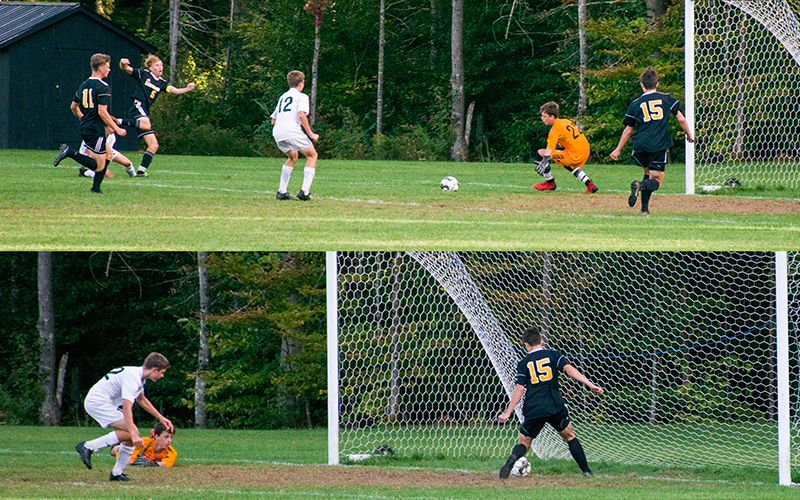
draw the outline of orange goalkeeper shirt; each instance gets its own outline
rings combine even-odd
[[[152,461],[160,461],[164,463],[167,468],[173,466],[177,456],[176,451],[170,444],[167,449],[156,455],[154,447],[155,439],[148,437],[143,437],[144,446],[135,448],[130,459],[130,463],[133,463],[138,456],[141,455]]]
[[[588,159],[590,151],[590,146],[588,141],[580,128],[568,119],[556,119],[548,135],[547,146],[555,154],[557,150],[556,147],[559,143],[564,151],[565,159],[572,160],[568,163],[579,162],[584,162]]]

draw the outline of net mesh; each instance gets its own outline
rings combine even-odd
[[[773,253],[673,253],[361,252],[339,254],[340,452],[344,455],[369,453],[383,444],[404,455],[505,457],[516,440],[518,422],[499,426],[495,417],[505,409],[513,386],[516,361],[524,355],[518,336],[527,325],[538,324],[545,334],[548,346],[562,351],[586,376],[608,391],[596,397],[566,376],[562,377],[562,391],[589,460],[672,466],[744,466],[775,468],[777,461],[775,317],[775,266]],[[797,443],[798,367],[797,307],[800,300],[800,257],[790,254],[790,351],[792,437]],[[568,448],[548,425],[532,446],[539,458],[570,458]]]
[[[695,99],[695,184],[701,188],[721,186],[735,179],[745,186],[776,186],[797,187],[800,183],[800,44],[800,26],[797,15],[800,10],[795,0],[696,0],[695,5]]]

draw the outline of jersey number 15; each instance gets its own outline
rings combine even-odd
[[[662,100],[654,100],[640,103],[640,108],[642,109],[644,122],[648,122],[652,120],[661,120],[663,117]]]
[[[534,366],[534,362],[528,362],[526,365],[530,374],[531,384],[539,384],[537,383],[551,380],[553,376],[551,367],[549,366],[550,358],[548,357],[537,360]]]

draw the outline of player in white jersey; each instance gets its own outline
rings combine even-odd
[[[136,446],[143,446],[143,441],[134,422],[132,410],[134,401],[165,425],[170,432],[174,432],[174,427],[170,420],[160,414],[144,394],[144,385],[147,380],[154,382],[162,378],[169,367],[169,361],[160,353],[150,353],[142,366],[137,367],[129,366],[113,369],[91,388],[84,401],[84,406],[88,414],[104,428],[111,428],[115,431],[94,440],[78,443],[75,447],[86,467],[91,469],[91,456],[93,452],[105,447],[120,444],[116,464],[109,477],[110,481],[131,481],[123,472]]]
[[[313,132],[307,117],[309,113],[309,99],[307,95],[302,93],[304,86],[304,73],[294,70],[287,75],[287,79],[290,89],[282,95],[275,110],[271,116],[271,123],[274,127],[273,135],[280,150],[286,154],[288,159],[283,165],[276,200],[290,200],[294,199],[288,192],[288,185],[294,165],[299,157],[298,153],[303,154],[306,159],[303,184],[296,198],[308,202],[311,183],[314,179],[317,159],[317,153],[311,141],[319,140],[319,135]]]

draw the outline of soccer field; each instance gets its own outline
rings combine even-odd
[[[553,192],[536,192],[530,186],[541,179],[531,164],[346,161],[320,160],[310,202],[280,202],[274,199],[282,159],[169,156],[159,154],[148,179],[129,178],[117,163],[110,166],[116,177],[103,182],[104,195],[90,195],[90,179],[77,177],[78,165],[68,158],[56,169],[51,164],[56,151],[0,151],[4,180],[0,187],[0,250],[293,250],[619,250],[779,250],[800,248],[800,190],[738,190],[710,195],[683,196],[683,165],[669,165],[664,187],[652,197],[650,216],[645,217],[627,206],[630,181],[641,177],[641,170],[629,165],[589,165],[586,169],[601,190],[593,195],[583,193],[584,186],[562,168],[554,172],[559,188]],[[439,181],[448,174],[460,180],[460,190],[448,193],[439,190]],[[302,160],[294,172],[289,190],[296,195],[302,179]],[[137,163],[139,153],[128,154]]]
[[[583,478],[571,460],[541,460],[531,457],[533,467],[530,477],[500,481],[496,476],[503,459],[424,459],[409,457],[370,460],[367,465],[326,466],[326,430],[243,431],[178,429],[173,444],[178,452],[177,464],[170,469],[129,467],[126,472],[133,480],[128,483],[110,483],[107,478],[114,461],[104,449],[92,456],[93,470],[86,470],[73,448],[76,442],[101,435],[104,431],[98,428],[63,428],[21,427],[0,425],[0,496],[7,498],[156,498],[179,499],[271,498],[282,499],[333,498],[364,499],[531,499],[651,499],[716,498],[749,500],[796,498],[798,488],[774,486],[777,474],[725,469],[681,470],[652,467],[628,467],[611,464],[594,464],[595,478]]]

